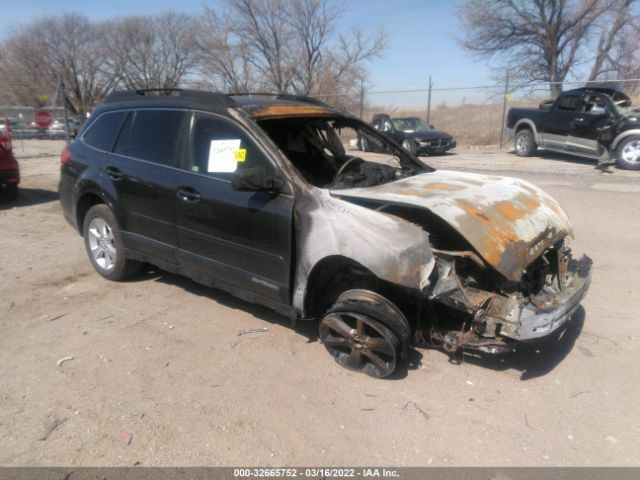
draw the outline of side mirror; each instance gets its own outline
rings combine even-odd
[[[250,167],[252,168],[239,169],[231,176],[231,185],[233,189],[240,191],[256,191],[279,192],[282,187],[282,180],[267,173],[263,167]]]

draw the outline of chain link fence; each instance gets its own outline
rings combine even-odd
[[[552,84],[544,82],[523,84],[509,82],[507,77],[504,83],[491,85],[448,86],[439,84],[429,78],[428,84],[420,88],[392,90],[361,88],[352,93],[337,92],[314,96],[368,122],[378,113],[387,113],[393,117],[414,116],[422,118],[436,129],[448,132],[456,138],[459,147],[503,146],[508,140],[504,135],[504,123],[507,110],[512,107],[526,107],[537,108],[541,101],[551,98]],[[88,112],[75,112],[72,105],[73,89],[54,76],[44,76],[36,80],[27,82],[20,78],[2,78],[17,85],[10,97],[0,91],[0,134],[4,133],[8,123],[13,140],[44,139],[68,140],[72,139],[88,116]],[[619,83],[633,99],[640,92],[640,79],[616,79],[607,81]],[[592,82],[573,81],[562,84],[565,90],[587,85]]]
[[[335,105],[368,122],[378,113],[387,113],[393,117],[414,116],[422,118],[435,128],[450,133],[457,139],[458,145],[463,147],[502,146],[507,142],[504,125],[507,111],[513,107],[537,108],[541,102],[552,98],[552,82],[540,82],[523,84],[506,81],[502,84],[450,87],[438,85],[430,79],[426,87],[422,88],[399,90],[369,90],[362,88],[358,94],[347,94],[335,93],[316,96],[324,102]],[[620,84],[633,99],[639,97],[640,89],[640,79],[613,79],[605,82]],[[572,81],[562,83],[563,90],[567,90],[604,82]]]

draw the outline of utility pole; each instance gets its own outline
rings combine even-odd
[[[362,121],[363,118],[364,100],[364,82],[365,81],[361,80],[360,85],[360,91],[359,112],[359,117]]]
[[[509,90],[509,71],[507,68],[506,73],[505,82],[505,86],[503,98],[503,103],[501,120],[500,125],[500,136],[499,147],[501,148],[503,147],[504,127],[507,103],[507,97]]]
[[[65,132],[66,144],[68,145],[70,142],[69,125],[66,104],[65,84],[61,76],[59,79],[59,87],[61,94],[62,100],[63,112],[65,127]]]
[[[428,99],[427,112],[427,116],[426,121],[427,119],[427,124],[430,125],[430,121],[431,103],[432,88],[433,84],[432,83],[432,79],[431,75],[429,75],[428,88]]]

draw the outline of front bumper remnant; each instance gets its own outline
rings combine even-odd
[[[578,308],[590,285],[592,260],[584,255],[580,260],[568,260],[561,286],[546,286],[538,294],[527,296],[521,293],[505,294],[490,292],[466,286],[456,273],[452,262],[440,257],[437,262],[437,267],[439,279],[436,286],[428,292],[428,298],[471,315],[471,326],[469,330],[456,332],[452,331],[439,333],[437,339],[443,342],[444,349],[451,350],[462,347],[493,353],[508,351],[518,342],[534,340],[551,335],[568,322]]]

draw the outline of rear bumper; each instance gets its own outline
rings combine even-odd
[[[17,186],[20,182],[20,174],[19,169],[15,168],[10,168],[6,169],[0,169],[0,186],[10,185],[12,184]]]

